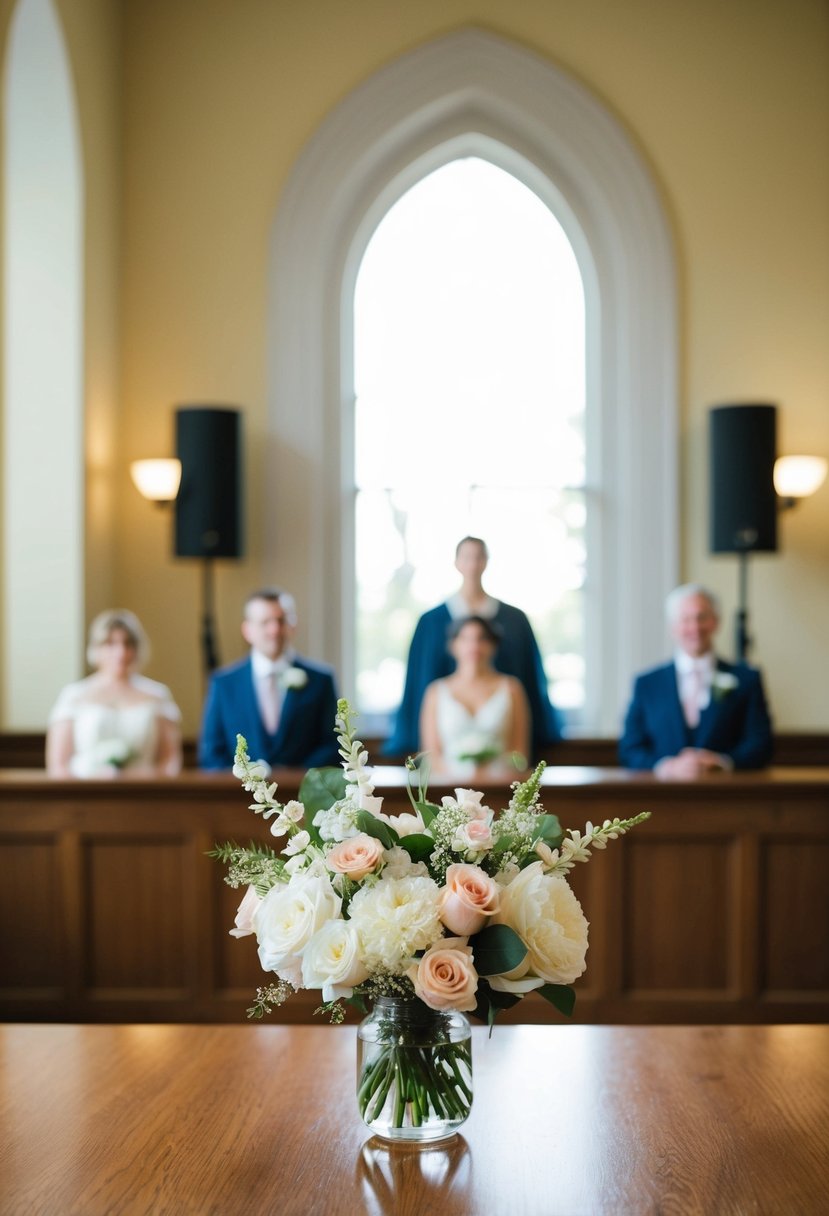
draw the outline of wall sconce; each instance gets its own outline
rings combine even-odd
[[[774,487],[779,499],[778,505],[781,510],[793,507],[803,498],[810,496],[821,486],[827,475],[827,459],[816,456],[795,455],[777,458],[774,467]]]
[[[180,460],[173,458],[158,458],[133,461],[130,466],[132,480],[143,497],[161,506],[167,506],[175,500],[179,490],[182,469]]]

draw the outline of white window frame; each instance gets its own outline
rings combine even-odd
[[[573,245],[585,285],[588,488],[599,508],[590,512],[587,641],[588,680],[585,719],[597,734],[616,734],[633,672],[658,658],[664,645],[663,600],[678,580],[678,403],[676,278],[671,234],[657,185],[629,134],[594,96],[560,68],[489,33],[469,28],[419,48],[381,69],[344,99],[309,140],[286,182],[274,224],[270,263],[268,449],[274,476],[267,478],[263,561],[300,599],[305,644],[311,653],[336,664],[345,694],[354,687],[353,368],[353,302],[356,277],[368,240],[389,207],[423,176],[457,157],[479,155],[517,177],[550,206]]]

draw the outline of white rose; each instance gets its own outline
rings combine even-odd
[[[530,975],[555,984],[570,984],[585,971],[585,957],[588,944],[588,924],[576,897],[563,877],[544,873],[542,861],[537,861],[526,867],[501,891],[500,910],[494,920],[508,925],[514,929],[528,948],[528,956],[518,968],[506,974],[506,979],[521,980]]]
[[[328,878],[303,874],[293,878],[288,884],[273,887],[264,898],[251,919],[257,939],[260,962],[264,970],[273,971],[295,987],[302,987],[300,954],[311,938],[325,923],[338,917],[340,913],[341,899],[332,888]]]
[[[338,919],[327,922],[309,941],[302,954],[302,980],[305,988],[321,988],[324,1002],[352,996],[354,986],[367,978],[369,973],[359,955],[359,939],[355,928],[351,922]]]

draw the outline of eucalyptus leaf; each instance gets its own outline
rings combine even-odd
[[[389,849],[395,847],[399,842],[399,837],[393,829],[368,811],[362,810],[357,813],[355,822],[362,832],[380,841],[384,848]]]
[[[309,768],[300,785],[298,797],[305,808],[309,819],[318,811],[329,809],[334,803],[344,798],[346,786],[345,777],[342,769],[338,767]]]
[[[470,939],[476,971],[479,976],[496,975],[509,971],[521,964],[528,952],[526,946],[518,934],[507,925],[497,924],[488,926]]]
[[[563,833],[558,816],[549,814],[538,815],[531,838],[535,841],[540,839],[554,849],[559,847],[563,837]]]
[[[399,841],[400,847],[406,850],[414,862],[427,860],[436,847],[434,839],[430,836],[420,833],[414,833],[407,836],[401,837]]]
[[[576,996],[574,988],[564,985],[546,984],[535,990],[542,997],[550,1003],[561,1013],[568,1017],[572,1016],[575,1004]]]
[[[422,819],[425,827],[429,827],[439,812],[440,808],[424,799],[418,799],[413,802]]]

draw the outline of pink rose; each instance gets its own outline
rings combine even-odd
[[[326,861],[329,868],[345,875],[354,881],[359,881],[375,870],[383,857],[383,846],[377,839],[364,833],[360,833],[335,845],[327,855]]]
[[[409,970],[408,974],[414,985],[416,995],[428,1006],[437,1010],[473,1011],[477,1003],[476,994],[478,979],[472,960],[472,950],[463,937],[443,939],[428,949],[425,953]]]
[[[447,868],[445,885],[440,894],[439,912],[441,921],[452,934],[470,936],[482,929],[488,918],[499,912],[500,888],[480,867],[470,864],[453,864]]]
[[[491,848],[493,844],[493,839],[490,825],[483,819],[473,819],[459,826],[453,838],[452,847],[457,851],[463,853],[471,852],[478,853],[485,851]]]
[[[253,916],[262,901],[258,896],[253,886],[249,885],[236,913],[235,922],[235,928],[230,930],[229,934],[238,938],[254,933]]]

